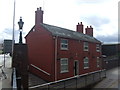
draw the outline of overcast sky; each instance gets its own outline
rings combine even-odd
[[[104,43],[116,43],[118,40],[118,1],[120,0],[16,0],[15,19],[15,41],[18,42],[19,34],[18,28],[19,29],[17,22],[19,21],[20,16],[22,16],[24,22],[23,31],[23,37],[28,33],[35,23],[35,12],[38,7],[42,7],[42,8],[44,11],[44,17],[43,22],[47,24],[53,25],[65,28],[76,31],[76,26],[78,22],[82,22],[84,24],[84,28],[91,25],[93,27],[94,31],[94,37],[95,37],[99,40]],[[0,41],[4,40],[5,39],[12,39],[13,21],[13,14],[14,0],[0,0]]]

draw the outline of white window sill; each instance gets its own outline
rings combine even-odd
[[[66,70],[68,71],[62,71],[59,73],[68,73],[70,71]]]
[[[68,50],[68,48],[61,48],[61,50]]]
[[[98,69],[100,66],[97,66]]]
[[[90,67],[84,67],[84,69],[88,69]]]
[[[84,49],[84,51],[90,51],[86,49],[87,50]]]
[[[100,50],[95,50],[98,52],[100,52]]]

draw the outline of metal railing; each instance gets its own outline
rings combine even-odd
[[[54,89],[58,89],[73,88],[77,88],[75,89],[80,88],[82,88],[95,83],[96,82],[102,80],[102,78],[106,77],[106,70],[104,69],[105,70],[101,70],[97,71],[84,74],[75,76],[73,77],[68,78],[52,82],[39,85],[29,87],[29,89],[36,90],[43,89],[47,90],[45,89],[49,90],[52,89],[50,90]]]
[[[17,81],[16,70],[17,69],[13,68],[12,79],[12,90],[17,90]]]
[[[51,75],[47,72],[34,65],[32,63],[31,66],[45,74],[50,76]]]

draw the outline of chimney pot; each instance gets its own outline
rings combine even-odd
[[[87,30],[84,32],[88,35],[93,36],[93,29],[91,25],[90,27],[86,26],[88,27],[84,30]]]
[[[39,9],[40,8],[37,8],[37,12]]]
[[[76,31],[82,33],[83,33],[83,26],[82,21],[80,25],[78,21],[78,25],[76,25]]]
[[[39,9],[41,10],[41,6]]]
[[[82,21],[81,24],[82,26]]]

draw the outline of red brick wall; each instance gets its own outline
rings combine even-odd
[[[101,53],[100,52],[96,52],[96,43],[90,43],[89,41],[89,51],[83,51],[83,41],[74,40],[70,39],[68,39],[69,46],[68,48],[70,49],[66,50],[60,50],[60,37],[58,40],[58,57],[56,58],[58,58],[57,62],[58,60],[57,67],[57,75],[58,79],[63,79],[65,78],[74,76],[74,60],[79,60],[79,74],[82,74],[95,71],[98,70],[100,70],[100,68],[97,68],[96,63],[97,60],[96,59],[101,56]],[[65,73],[60,73],[60,58],[68,58],[69,60],[68,59],[69,63],[69,72]],[[84,57],[88,57],[89,59],[89,67],[88,69],[84,69],[83,62]]]
[[[90,26],[89,28],[88,25],[86,29],[85,27],[85,34],[92,36],[93,36],[93,28]]]
[[[49,76],[30,66],[30,71],[36,74],[42,78],[44,78],[46,80],[50,81],[54,80],[54,40],[51,35],[48,31],[44,30],[44,28],[37,26],[36,26],[34,30],[36,31],[31,31],[27,37],[26,38],[26,42],[28,46],[29,62],[29,64],[32,64],[47,72],[51,74],[50,76]]]
[[[79,74],[82,74],[98,70],[100,70],[100,68],[97,68],[96,63],[96,59],[101,56],[101,53],[97,52],[96,51],[96,43],[90,43],[89,41],[89,51],[83,51],[83,41],[74,40],[72,39],[68,39],[68,50],[60,50],[60,36],[57,41],[57,74],[57,78],[58,80],[74,76],[74,60],[79,60]],[[42,78],[48,81],[54,81],[55,69],[54,70],[55,65],[54,60],[55,62],[55,52],[54,54],[55,48],[55,40],[48,31],[44,30],[44,28],[37,26],[36,25],[36,30],[34,32],[30,32],[28,36],[26,37],[26,41],[28,45],[29,57],[30,64],[33,64],[47,72],[51,74],[50,76],[47,75],[39,71],[32,67],[30,67],[30,71],[36,74]],[[69,72],[65,73],[60,73],[60,59],[63,58],[68,58],[69,64]],[[88,69],[84,69],[83,65],[83,61],[84,57],[88,57],[89,59],[89,67]]]

